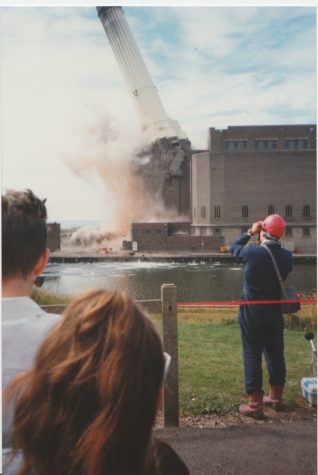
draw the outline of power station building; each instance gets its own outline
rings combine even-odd
[[[195,236],[205,236],[224,237],[224,241],[227,245],[242,232],[246,231],[252,223],[264,218],[269,214],[277,213],[285,218],[287,225],[286,234],[282,243],[293,252],[309,253],[316,252],[316,125],[273,125],[271,126],[232,126],[223,130],[209,129],[208,150],[192,154],[191,187],[191,234]]]
[[[136,170],[144,180],[145,189],[162,199],[166,209],[173,209],[187,222],[177,226],[173,223],[132,223],[132,241],[136,241],[139,250],[166,250],[179,248],[185,250],[219,250],[220,245],[228,244],[242,232],[248,229],[253,222],[263,219],[269,214],[277,213],[283,216],[287,223],[286,235],[283,240],[285,246],[295,252],[316,253],[316,125],[231,126],[223,130],[209,129],[208,150],[191,152],[191,143],[176,121],[171,119],[166,112],[127,22],[122,7],[97,7],[98,14],[132,100],[140,117],[142,128],[148,135],[151,146],[142,153],[151,156],[147,165],[141,159]]]
[[[277,213],[284,217],[287,223],[286,232],[282,242],[285,247],[296,253],[316,253],[316,125],[274,125],[270,126],[231,126],[223,130],[209,129],[208,144],[207,150],[193,152],[191,163],[190,190],[191,202],[191,223],[184,223],[177,228],[171,223],[132,223],[132,240],[136,241],[139,250],[175,250],[218,251],[222,245],[228,245],[239,235],[249,228],[253,222],[263,219],[269,214]]]

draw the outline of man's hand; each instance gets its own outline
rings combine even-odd
[[[260,221],[253,223],[251,228],[250,231],[251,235],[255,235],[259,233],[261,231],[262,227],[262,222]]]

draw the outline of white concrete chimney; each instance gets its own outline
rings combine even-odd
[[[97,11],[116,59],[120,67],[123,76],[128,86],[129,91],[141,120],[143,129],[150,135],[151,139],[156,139],[166,137],[177,137],[181,139],[187,138],[186,134],[182,132],[177,121],[170,119],[167,115],[162,104],[156,88],[153,83],[125,17],[122,7],[97,7]]]

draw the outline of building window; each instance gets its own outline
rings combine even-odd
[[[274,214],[275,212],[275,206],[273,204],[269,204],[271,205],[268,205],[268,215]]]
[[[162,234],[162,229],[158,228],[157,230],[157,234]]]
[[[254,143],[254,149],[257,151],[265,151],[276,150],[277,148],[277,140],[255,140]]]
[[[291,141],[287,140],[285,140],[284,143],[284,148],[288,150],[289,149],[291,148]]]
[[[285,236],[288,237],[292,237],[293,235],[293,228],[288,226],[287,225],[285,232]]]
[[[242,205],[242,218],[248,218],[248,206],[246,205]]]
[[[310,237],[310,228],[308,227],[304,227],[303,230],[303,237]]]
[[[146,234],[151,234],[151,229],[146,229],[145,233],[146,231]]]
[[[289,204],[285,206],[285,217],[288,218],[292,218],[293,215],[292,206],[293,205]]]
[[[286,150],[303,150],[308,149],[308,139],[286,139],[284,142],[284,146]]]
[[[201,209],[201,218],[206,218],[206,206],[202,206]]]
[[[221,218],[221,210],[219,205],[215,205],[217,206],[214,206],[214,218]]]
[[[221,228],[214,228],[213,233],[214,236],[221,236]]]
[[[227,152],[246,152],[248,143],[247,140],[234,140],[236,141],[230,140],[226,140],[228,141],[224,141],[224,151]]]
[[[310,205],[308,204],[306,205],[304,205],[303,208],[303,216],[305,219],[309,219],[310,217]]]

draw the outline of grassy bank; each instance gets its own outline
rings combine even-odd
[[[237,317],[237,307],[226,307],[228,308],[194,309],[179,309],[178,314],[182,321],[192,323],[212,322],[217,323],[223,323],[227,325],[235,322]],[[316,304],[312,304],[308,305],[302,305],[300,311],[296,314],[284,315],[286,328],[291,329],[306,330],[315,329],[317,324],[317,308]],[[52,305],[67,304],[71,299],[71,297],[67,295],[55,294],[44,290],[40,288],[33,288],[32,297],[39,305]],[[312,293],[310,294],[303,294],[299,297],[302,299],[316,299],[316,293]]]
[[[179,354],[179,380],[180,408],[182,415],[219,413],[224,414],[236,411],[239,403],[244,400],[244,386],[240,336],[237,321],[237,308],[231,308],[178,310]],[[290,407],[303,406],[307,404],[301,396],[300,381],[302,377],[311,376],[311,350],[309,342],[304,339],[304,331],[312,329],[316,332],[317,316],[317,306],[313,305],[303,305],[301,311],[296,315],[286,315],[285,346],[285,353],[287,368],[287,379],[284,397],[285,403]],[[64,297],[55,298],[50,294],[40,289],[36,289],[34,297],[40,305],[66,303],[68,299]],[[151,315],[161,334],[161,315]],[[264,366],[264,390],[268,391],[268,374]]]

